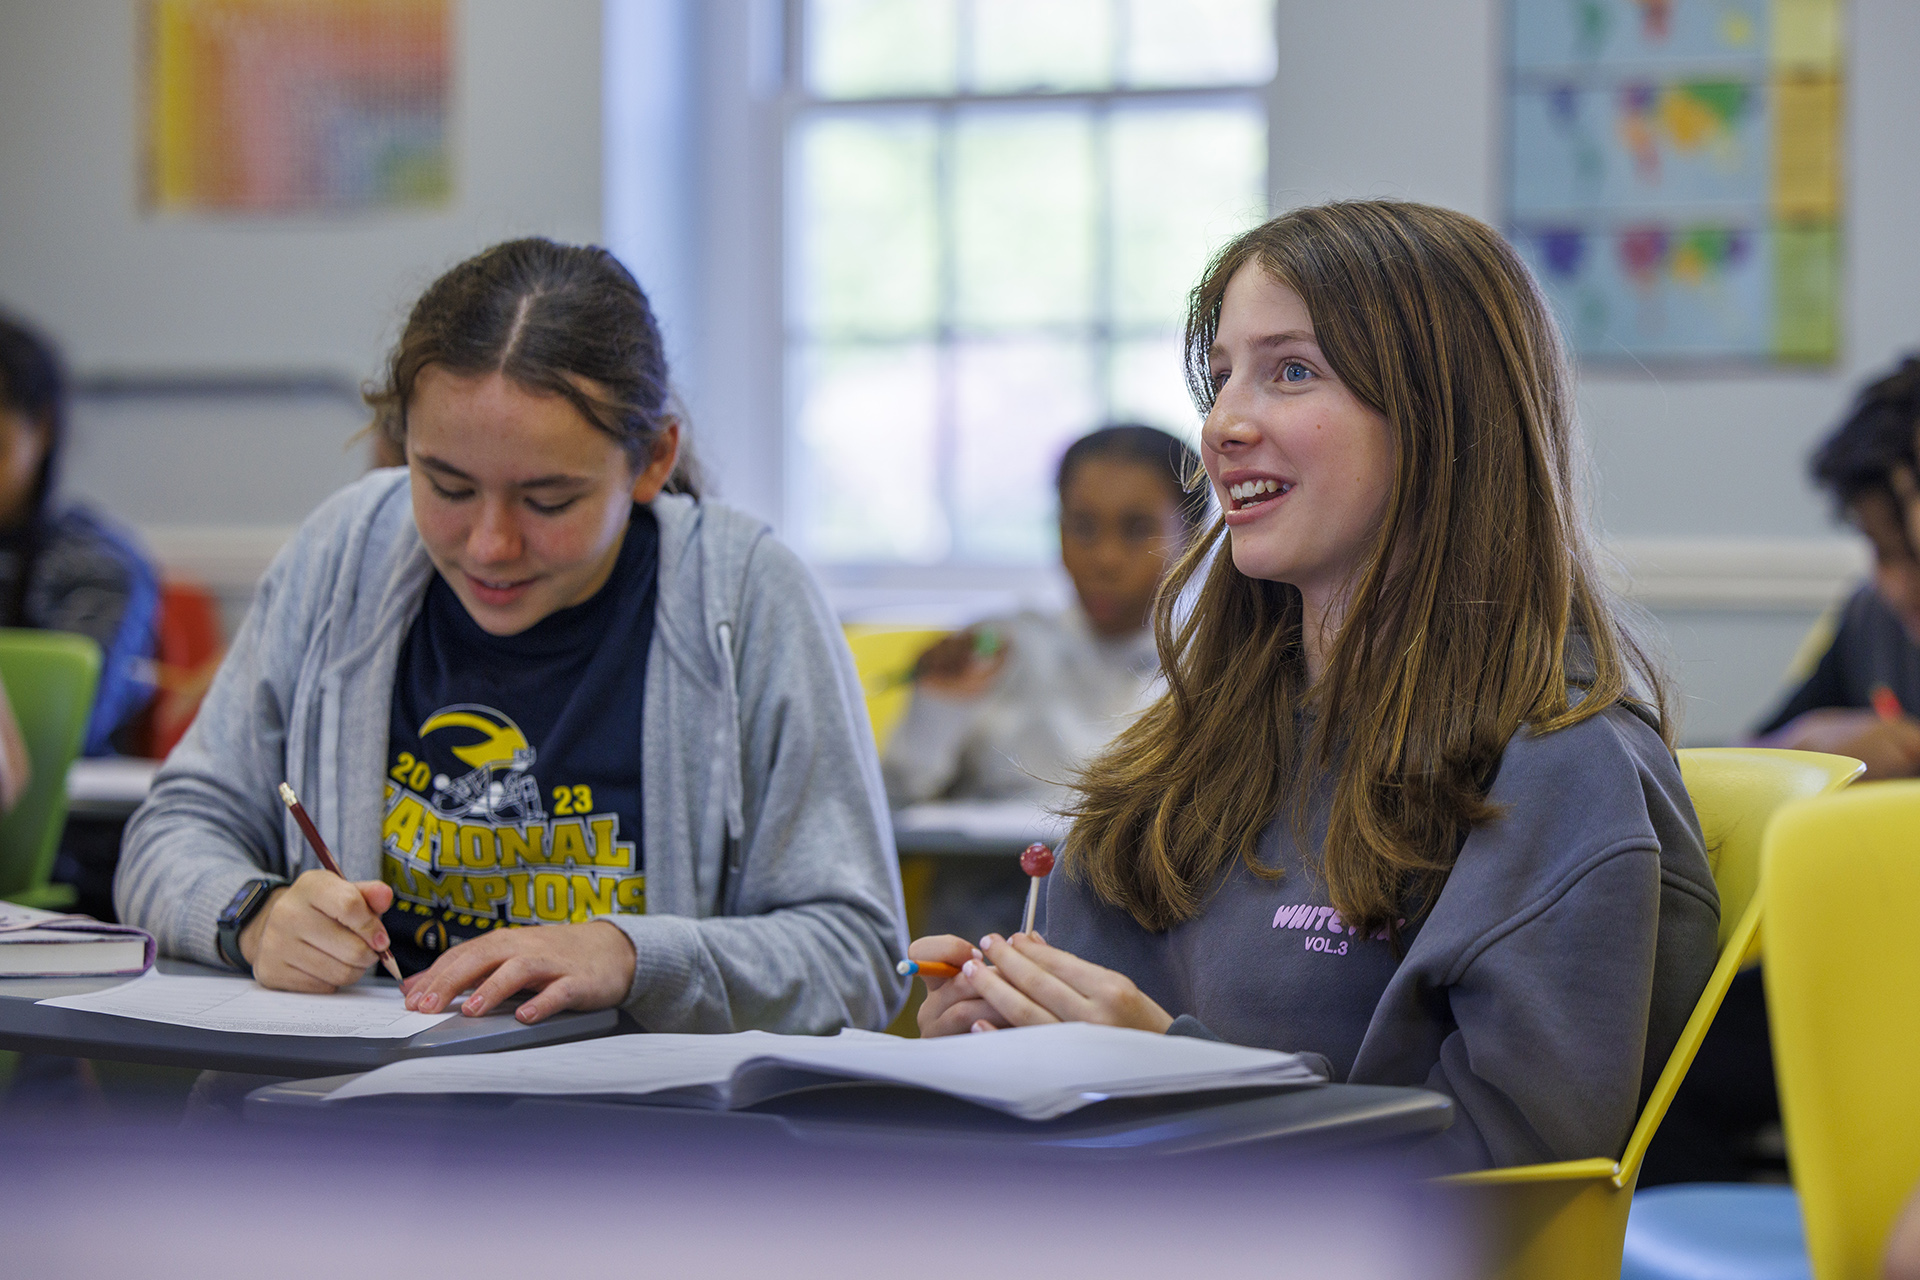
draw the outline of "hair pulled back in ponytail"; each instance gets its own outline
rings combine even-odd
[[[503,375],[525,389],[564,397],[590,425],[619,441],[635,468],[645,467],[660,433],[676,421],[662,337],[645,292],[621,263],[603,247],[563,245],[540,237],[497,244],[444,273],[419,298],[390,357],[384,383],[364,396],[375,412],[374,431],[404,457],[408,407],[421,371],[433,365],[460,376]],[[700,495],[698,470],[685,438],[666,492]]]

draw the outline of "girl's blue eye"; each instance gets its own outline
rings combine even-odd
[[[1280,377],[1282,381],[1294,383],[1303,382],[1312,376],[1312,372],[1307,366],[1296,361],[1287,361],[1281,366]]]

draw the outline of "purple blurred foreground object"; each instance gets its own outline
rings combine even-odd
[[[15,1123],[0,1138],[0,1232],[7,1275],[46,1280],[136,1272],[143,1280],[336,1279],[343,1275],[571,1276],[850,1277],[886,1274],[977,1279],[982,1267],[1017,1259],[1023,1273],[1065,1278],[1342,1276],[1344,1280],[1463,1280],[1471,1274],[1467,1231],[1447,1203],[1399,1162],[1346,1158],[1078,1163],[986,1158],[958,1168],[950,1155],[780,1148],[700,1126],[644,1144],[570,1126],[541,1130],[505,1125],[390,1133],[375,1175],[368,1163],[366,1133],[275,1129],[45,1128]],[[949,1202],[928,1195],[931,1186],[951,1189]]]

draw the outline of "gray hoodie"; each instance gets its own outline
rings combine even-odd
[[[1200,916],[1155,935],[1066,875],[1049,876],[1045,935],[1053,944],[1127,975],[1177,1019],[1173,1030],[1251,1045],[1324,1054],[1337,1080],[1434,1088],[1457,1101],[1454,1125],[1436,1141],[1441,1160],[1457,1169],[1620,1155],[1641,1103],[1671,1052],[1715,962],[1718,902],[1700,830],[1674,758],[1652,726],[1623,705],[1546,736],[1524,729],[1508,743],[1488,796],[1502,814],[1470,832],[1430,913],[1408,926],[1399,952],[1384,931],[1370,936],[1345,923],[1331,906],[1319,862],[1325,811],[1309,824],[1309,850],[1301,851],[1289,816],[1271,822],[1258,843],[1262,864],[1283,874],[1272,880],[1231,865]]]
[[[651,504],[660,528],[658,602],[640,725],[648,914],[605,916],[632,939],[638,963],[624,1007],[644,1028],[655,1031],[824,1033],[843,1026],[883,1027],[903,1003],[905,984],[892,969],[905,947],[900,879],[877,761],[857,676],[837,624],[806,568],[760,524],[723,506],[669,494]],[[273,562],[189,732],[160,771],[150,796],[128,824],[114,892],[120,917],[155,933],[163,952],[216,965],[216,917],[240,886],[264,875],[290,879],[318,865],[275,793],[283,777],[296,787],[350,879],[379,880],[386,731],[399,650],[434,572],[414,525],[405,471],[377,471],[324,502]]]

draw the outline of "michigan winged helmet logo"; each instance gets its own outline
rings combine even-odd
[[[538,782],[529,773],[537,754],[513,719],[492,708],[474,704],[461,704],[441,709],[424,722],[417,733],[424,743],[437,733],[446,735],[440,741],[452,755],[470,767],[470,771],[454,779],[443,773],[433,778],[432,808],[445,816],[459,818],[473,817],[498,822],[542,821],[545,817]]]

